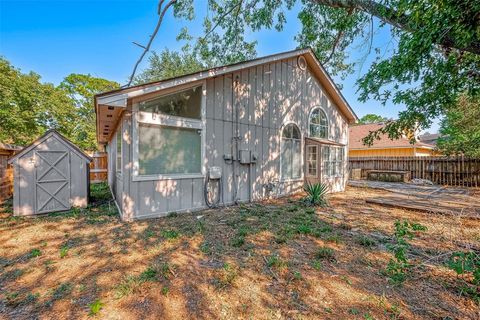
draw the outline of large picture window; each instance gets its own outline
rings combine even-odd
[[[199,130],[195,129],[162,126],[148,125],[140,123],[139,128],[139,175],[167,174],[189,174],[201,172],[201,136]]]
[[[322,153],[323,173],[322,171],[324,177],[339,177],[343,176],[344,172],[344,148],[335,146],[322,146]]]
[[[202,120],[202,85],[161,96],[138,104],[138,109],[136,133],[138,144],[136,150],[137,175],[146,179],[160,178],[166,176],[198,175],[202,173],[202,139],[204,128]]]
[[[289,124],[284,127],[282,131],[281,146],[281,176],[282,180],[297,179],[301,177],[301,137],[300,132],[298,128],[295,124]]]
[[[312,137],[328,139],[328,129],[329,131],[327,117],[324,111],[320,108],[316,108],[311,112],[309,122],[309,127],[310,137]]]

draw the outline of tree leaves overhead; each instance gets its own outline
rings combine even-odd
[[[40,76],[32,72],[24,74],[14,67],[4,58],[0,58],[0,142],[22,145],[30,143],[38,136],[44,133],[48,129],[53,128],[69,137],[72,132],[75,121],[74,108],[67,96],[60,90],[51,84],[44,84],[40,82]]]
[[[209,0],[208,13],[205,18],[203,35],[194,36],[184,31],[180,38],[191,42],[204,61],[211,61],[215,65],[244,60],[255,55],[255,41],[245,40],[250,34],[261,29],[273,29],[282,30],[285,23],[286,11],[298,4],[302,6],[298,18],[303,28],[295,38],[301,47],[312,47],[317,56],[331,74],[344,77],[355,70],[355,63],[349,55],[362,48],[365,55],[371,55],[373,61],[366,72],[360,76],[357,85],[360,102],[374,99],[384,104],[391,102],[405,106],[405,111],[401,112],[397,121],[391,121],[378,132],[373,133],[364,140],[368,144],[385,133],[391,138],[399,138],[403,132],[428,128],[435,118],[444,116],[449,106],[456,104],[460,93],[473,97],[478,96],[480,89],[480,0],[455,1],[451,0],[428,0],[424,1],[400,0],[302,0],[302,2],[290,0]],[[189,19],[193,19],[193,1],[178,2],[176,17],[182,17],[181,10],[187,10]],[[394,47],[390,48],[383,47],[373,48],[377,35],[387,36]]]
[[[96,150],[96,122],[93,101],[93,95],[100,92],[120,87],[117,83],[88,75],[74,74],[68,75],[58,87],[51,84],[40,82],[41,78],[38,74],[32,72],[25,74],[15,68],[4,58],[0,58],[0,142],[22,145],[27,145],[49,129],[55,129],[67,137],[84,150]]]
[[[184,49],[181,53],[165,49],[159,54],[153,51],[149,59],[149,66],[140,74],[134,79],[134,84],[142,84],[144,83],[162,80],[199,71],[207,67],[199,60],[196,55],[184,48]]]
[[[70,138],[81,148],[85,150],[97,150],[96,135],[96,119],[93,101],[93,96],[98,93],[115,89],[120,87],[118,83],[89,75],[77,74],[69,74],[62,82],[58,88],[63,91],[70,100],[70,103],[75,106],[75,117],[70,134]]]

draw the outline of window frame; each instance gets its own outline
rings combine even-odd
[[[321,148],[322,152],[322,176],[326,178],[343,178],[345,174],[345,146],[325,145]],[[325,150],[328,149],[328,160],[326,156]]]
[[[323,139],[330,140],[330,133],[329,128],[330,130],[330,124],[328,116],[325,110],[322,106],[316,106],[314,107],[313,107],[309,114],[308,119],[308,136],[312,138]],[[311,130],[312,121],[311,123],[313,113],[317,110],[321,111],[325,115],[326,123],[326,137],[319,137],[312,135]],[[314,124],[321,127],[324,127],[324,125],[318,124]]]
[[[307,177],[312,177],[317,178],[318,176],[318,151],[318,145],[312,145],[314,144],[310,145],[307,145],[306,148],[306,166],[307,170],[306,171]],[[314,175],[310,174],[310,162],[311,162],[314,161],[315,163],[315,173]],[[315,149],[315,160],[311,160],[309,157],[311,153],[312,154],[309,149],[310,149],[313,148]]]
[[[284,123],[280,129],[280,151],[279,155],[280,159],[279,164],[280,162],[280,180],[281,182],[285,182],[300,181],[304,179],[304,172],[303,168],[304,164],[303,159],[303,151],[304,145],[302,133],[299,126],[295,123],[295,122],[292,121]],[[291,124],[295,125],[300,135],[299,139],[290,138],[290,140],[299,140],[300,142],[300,176],[297,178],[290,178],[292,177],[285,178],[283,175],[283,169],[282,171],[283,165],[282,155],[283,137],[283,132],[286,127]],[[292,155],[293,157],[293,152]],[[293,166],[293,161],[292,164]]]
[[[155,98],[180,92],[192,88],[200,86],[202,91],[201,104],[201,119],[187,118],[143,111],[139,111],[139,103],[154,98],[151,96],[132,100],[133,122],[132,138],[133,142],[133,160],[132,181],[146,181],[167,180],[178,179],[201,178],[205,178],[205,156],[206,134],[206,81],[203,80],[198,82],[190,83],[186,85],[178,86],[158,92],[154,95]],[[140,123],[160,127],[164,126],[200,130],[200,138],[201,152],[200,159],[201,163],[200,166],[201,172],[197,173],[152,174],[146,175],[139,174],[139,138],[138,136]]]
[[[117,131],[115,135],[115,171],[117,176],[121,176],[123,172],[123,156],[122,158],[123,151],[122,126],[121,122],[117,127]],[[118,147],[120,144],[120,151],[119,153]],[[119,139],[120,137],[120,142],[118,141]],[[119,165],[120,162],[120,167]]]

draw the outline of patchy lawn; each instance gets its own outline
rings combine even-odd
[[[164,218],[126,223],[120,221],[106,185],[95,185],[92,205],[87,209],[33,218],[16,218],[11,216],[11,203],[7,202],[0,209],[0,318],[82,318],[95,317],[113,319],[143,318],[162,319],[206,318],[229,319],[480,319],[479,302],[464,290],[470,275],[460,276],[445,266],[451,251],[479,250],[480,245],[480,220],[428,214],[383,207],[365,203],[365,198],[386,193],[378,190],[350,188],[344,193],[332,195],[329,199],[331,207],[314,209],[305,206],[296,198],[206,211],[198,213],[174,215]],[[398,248],[399,238],[394,236],[394,222],[400,219],[408,219],[414,239],[406,239],[409,270],[400,269],[401,282],[386,269],[393,257],[392,248]]]

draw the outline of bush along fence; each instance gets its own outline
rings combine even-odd
[[[361,177],[366,178],[369,170],[400,171],[410,172],[410,179],[426,179],[431,181],[436,184],[445,185],[471,187],[480,187],[480,158],[469,158],[460,156],[458,157],[353,157],[349,158],[349,169],[361,169]]]
[[[95,152],[97,153],[90,154],[88,155],[92,158],[92,162],[90,164],[90,183],[97,183],[102,182],[107,180],[107,170],[108,166],[107,159],[107,153],[103,152]]]

